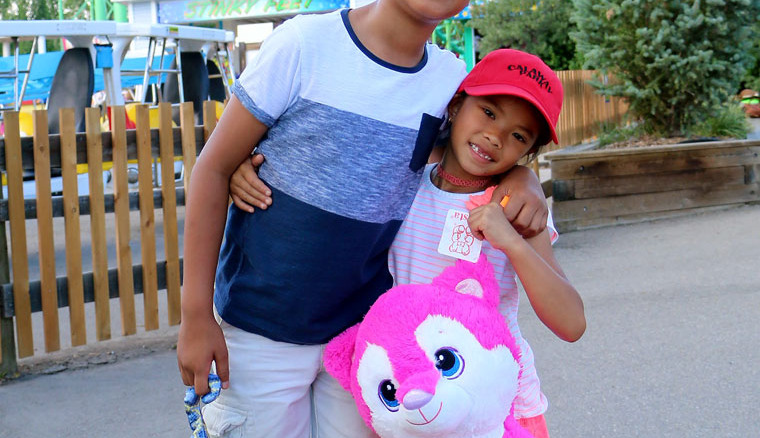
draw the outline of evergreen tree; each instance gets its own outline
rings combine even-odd
[[[742,81],[740,88],[749,88],[754,90],[760,92],[760,38],[754,38],[752,41],[752,45],[750,52],[753,60],[752,65],[747,71]],[[755,23],[754,28],[755,35],[760,35],[760,21]]]
[[[643,122],[644,129],[668,136],[683,135],[717,112],[736,91],[746,71],[752,64],[751,48],[760,9],[760,0],[574,0],[576,8],[573,18],[579,29],[572,35],[586,60],[585,67],[613,74],[617,81],[609,84],[595,83],[602,93],[614,96],[621,96],[629,102],[629,114]]]
[[[493,50],[506,47],[518,49],[535,54],[540,57],[555,70],[563,70],[579,68],[581,63],[576,57],[575,43],[570,37],[570,32],[576,28],[570,19],[573,8],[572,2],[565,0],[490,0],[477,5],[472,3],[472,26],[481,36],[478,45],[478,51],[481,57]]]
[[[44,0],[32,0],[30,6],[30,15],[36,19],[57,19],[58,17],[54,15],[55,9],[49,6],[48,1]]]

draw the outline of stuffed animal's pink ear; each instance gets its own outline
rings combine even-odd
[[[458,283],[455,289],[458,293],[475,296],[475,297],[482,298],[483,296],[483,288],[481,284],[476,280],[472,278],[467,278]]]
[[[336,379],[347,391],[351,392],[351,370],[355,348],[355,343],[360,324],[356,324],[329,341],[325,348],[324,355],[324,364],[326,371]]]
[[[441,274],[433,280],[433,285],[449,290],[454,290],[460,293],[473,296],[482,299],[492,306],[498,306],[499,302],[499,286],[494,276],[493,268],[483,252],[476,263],[472,263],[464,260],[457,260],[454,266],[447,267]]]

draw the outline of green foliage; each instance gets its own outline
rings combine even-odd
[[[613,84],[593,83],[600,91],[613,96],[621,96],[628,101],[630,113],[650,130],[670,136],[682,135],[711,117],[737,88],[748,67],[752,65],[751,46],[756,35],[754,25],[760,16],[760,0],[668,0],[574,0],[576,10],[572,17],[578,28],[573,36],[586,61],[584,66],[613,74],[618,80]]]
[[[746,138],[751,128],[743,109],[736,99],[730,99],[728,103],[716,108],[712,114],[706,117],[704,121],[694,125],[682,133],[684,140],[702,138],[724,138],[742,139]],[[624,126],[619,126],[612,124],[599,125],[598,147],[602,148],[611,144],[624,144],[633,141],[643,139],[657,144],[657,140],[669,135],[653,128],[651,124],[639,123],[631,123]]]
[[[0,20],[48,20],[60,18],[57,1],[43,0],[0,0]],[[73,19],[76,12],[87,0],[63,0],[61,3],[63,7],[63,17],[66,19]],[[31,48],[32,42],[27,40],[19,42],[21,53],[28,53]],[[61,50],[60,43],[52,40],[47,40],[47,50]],[[79,19],[88,19],[88,16],[80,16]]]
[[[744,77],[740,89],[749,88],[760,92],[760,38],[754,38],[752,41],[752,46],[750,50],[750,53],[754,61],[753,66],[747,70]],[[760,20],[754,24],[754,31],[755,35],[760,35]]]
[[[699,124],[694,127],[693,134],[697,136],[714,137],[746,138],[751,129],[751,127],[741,106],[738,101],[731,101],[730,104],[720,107],[715,114],[708,117],[704,122]]]
[[[602,124],[599,128],[598,139],[599,143],[597,147],[601,148],[608,145],[618,143],[623,143],[631,139],[636,139],[653,135],[653,132],[647,130],[645,126],[638,124],[632,124],[620,126],[610,123],[606,124]]]
[[[44,0],[32,0],[30,6],[30,16],[36,19],[41,19],[35,17],[44,17],[47,19],[59,18],[55,14],[55,9],[49,6],[49,2]]]
[[[481,36],[478,45],[478,51],[481,57],[493,50],[505,47],[519,49],[538,55],[551,67],[556,70],[578,69],[582,62],[576,56],[575,43],[569,36],[576,26],[570,19],[573,8],[572,2],[565,0],[491,0],[478,5],[472,4],[473,17],[471,24]]]
[[[0,0],[0,20],[30,20],[59,19],[59,2],[47,0]],[[62,0],[63,12],[64,19],[73,19],[75,14],[88,0]],[[88,16],[80,16],[79,19],[88,19]]]

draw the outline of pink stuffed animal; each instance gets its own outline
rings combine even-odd
[[[362,322],[350,328],[329,342],[325,352],[325,368],[354,396],[360,413],[368,425],[382,438],[411,437],[461,438],[466,437],[532,437],[529,433],[519,426],[513,416],[513,404],[520,374],[519,351],[503,317],[499,312],[499,287],[487,258],[482,254],[477,264],[459,260],[455,266],[447,268],[430,284],[396,286],[381,296],[371,308]]]

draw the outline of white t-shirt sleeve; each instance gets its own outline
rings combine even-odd
[[[233,93],[250,112],[269,128],[295,100],[298,94],[300,83],[300,64],[301,46],[298,28],[291,19],[276,28],[264,41],[259,52],[250,64],[246,67],[233,87]]]

